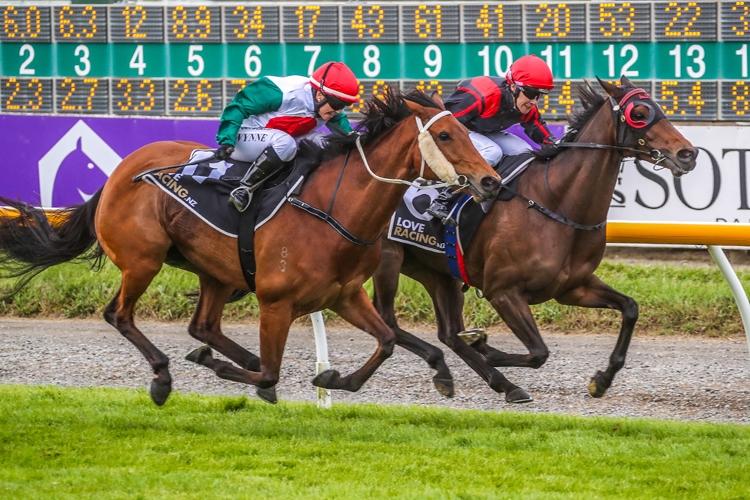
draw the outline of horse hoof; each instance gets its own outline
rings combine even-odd
[[[208,356],[212,356],[212,352],[210,346],[205,345],[196,349],[188,354],[185,358],[186,360],[205,366],[205,360]]]
[[[597,372],[597,374],[591,378],[588,388],[590,395],[595,398],[600,398],[604,396],[609,386],[610,385],[606,385],[601,376],[601,372]]]
[[[171,392],[171,383],[160,383],[157,379],[153,379],[150,388],[150,394],[153,401],[157,406],[163,406],[167,400]]]
[[[277,399],[275,385],[267,389],[257,388],[256,395],[261,399],[271,404],[276,404],[278,400]]]
[[[312,381],[312,385],[322,388],[327,389],[333,389],[333,382],[340,378],[340,373],[335,370],[325,370],[316,376]]]
[[[433,378],[433,383],[437,391],[443,396],[450,398],[454,397],[454,381],[451,379],[445,379]]]
[[[533,399],[527,392],[520,388],[517,388],[506,394],[505,400],[509,403],[517,404],[533,402]]]

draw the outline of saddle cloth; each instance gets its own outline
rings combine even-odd
[[[501,190],[495,199],[479,204],[475,203],[470,195],[462,195],[455,200],[450,209],[451,217],[458,222],[458,227],[444,226],[441,221],[427,214],[426,210],[443,189],[419,189],[410,187],[392,218],[388,233],[388,239],[436,253],[446,253],[452,275],[456,278],[468,283],[463,267],[463,257],[485,215],[496,201],[507,201],[515,196],[507,190]],[[522,174],[533,159],[531,152],[518,155],[504,156],[495,168],[502,179],[502,184],[515,190]]]
[[[240,213],[228,204],[229,196],[249,167],[249,163],[234,161],[220,161],[213,159],[213,150],[193,150],[189,162],[201,161],[198,164],[184,167],[170,173],[161,172],[145,175],[143,180],[160,188],[187,208],[203,221],[221,233],[234,238],[238,237],[240,225]],[[287,195],[301,185],[307,172],[295,165],[294,171],[279,185],[252,194],[258,197],[262,192],[263,199],[255,225],[256,230],[273,217],[280,207],[286,201]]]

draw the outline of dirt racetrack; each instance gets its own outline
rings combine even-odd
[[[638,417],[744,423],[750,423],[750,356],[744,339],[707,339],[637,336],[633,339],[626,365],[603,400],[592,399],[587,392],[588,381],[597,369],[604,369],[616,339],[614,334],[565,335],[542,332],[552,354],[542,369],[514,368],[505,369],[506,376],[534,396],[535,402],[520,406],[510,406],[444,346],[443,350],[455,378],[456,394],[451,400],[440,396],[431,385],[432,371],[422,360],[400,348],[358,393],[333,392],[333,402],[431,405],[466,409]],[[133,346],[104,321],[32,320],[0,319],[0,383],[12,384],[72,386],[147,387],[152,377],[150,367]],[[146,336],[170,358],[175,391],[208,394],[255,395],[254,388],[218,379],[211,371],[183,360],[185,355],[200,344],[187,334],[186,324],[168,323],[139,323]],[[316,391],[309,381],[314,377],[315,349],[311,327],[295,327],[289,337],[278,391],[279,399],[314,401]],[[331,366],[346,374],[361,366],[374,350],[375,341],[359,330],[328,326],[328,335]],[[254,352],[258,352],[258,326],[229,325],[224,328],[225,333]],[[524,348],[515,337],[507,333],[490,331],[490,344],[506,351],[519,352]],[[437,345],[437,339],[429,326],[418,335]]]

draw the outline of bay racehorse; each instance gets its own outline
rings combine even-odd
[[[312,382],[319,387],[357,391],[394,349],[394,334],[376,312],[362,286],[378,266],[381,246],[375,244],[408,187],[428,163],[424,178],[459,182],[478,199],[490,199],[499,191],[500,179],[473,147],[466,129],[424,93],[414,91],[404,95],[394,90],[381,99],[371,98],[359,129],[365,133],[331,140],[328,147],[302,146],[299,154],[318,154],[322,162],[312,173],[297,199],[324,210],[332,205],[331,215],[353,236],[370,243],[361,246],[344,238],[329,224],[286,203],[255,235],[256,293],[260,311],[260,358],[224,336],[220,329],[223,307],[235,290],[249,290],[240,265],[237,240],[215,230],[157,187],[132,178],[148,170],[187,162],[192,151],[206,146],[188,142],[159,142],[145,146],[123,159],[101,190],[89,201],[56,213],[52,225],[42,210],[3,198],[1,202],[18,210],[18,214],[0,217],[0,264],[5,276],[19,278],[13,292],[42,270],[65,261],[95,259],[106,255],[122,271],[121,287],[104,311],[104,319],[131,341],[149,362],[155,374],[150,390],[153,401],[162,406],[172,390],[167,357],[143,335],[134,322],[134,307],[166,260],[199,276],[200,290],[196,311],[188,328],[190,335],[210,346],[197,349],[187,358],[211,368],[221,378],[256,385],[262,398],[275,403],[275,389],[290,324],[298,317],[327,308],[377,338],[378,348],[362,368],[345,377],[331,370],[322,373]],[[211,348],[220,352],[235,363],[213,359]],[[385,178],[400,179],[404,183],[380,182]]]
[[[553,156],[540,152],[520,179],[517,192],[526,197],[495,203],[485,217],[464,257],[466,275],[470,284],[480,290],[506,324],[528,349],[528,354],[506,353],[488,346],[484,337],[469,345],[456,335],[464,330],[462,284],[452,278],[445,256],[385,239],[381,264],[374,276],[374,305],[396,334],[397,344],[423,357],[436,371],[433,382],[440,393],[453,395],[453,382],[441,350],[399,328],[394,311],[394,301],[400,273],[419,281],[429,293],[435,309],[439,339],[453,350],[497,392],[504,392],[506,401],[516,403],[532,401],[528,393],[508,382],[495,367],[516,366],[539,368],[546,362],[549,352],[538,330],[529,306],[554,299],[562,304],[592,308],[611,308],[622,312],[621,330],[607,368],[596,373],[589,384],[590,395],[601,398],[623,365],[638,313],[636,301],[605,284],[594,274],[605,252],[606,234],[603,228],[619,173],[622,157],[639,157],[667,168],[677,177],[695,168],[697,150],[669,123],[660,106],[623,76],[619,86],[600,81],[609,98],[600,95],[588,86],[579,91],[583,109],[569,118],[570,128],[560,143],[561,152]],[[535,210],[541,206],[562,215],[568,223],[562,223]]]

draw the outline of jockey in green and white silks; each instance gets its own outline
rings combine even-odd
[[[358,101],[358,81],[350,69],[341,62],[329,62],[317,69],[311,77],[294,76],[284,77],[264,77],[250,84],[241,90],[224,110],[216,139],[219,146],[216,153],[218,159],[230,158],[252,164],[236,189],[232,193],[230,200],[241,211],[247,207],[252,192],[283,164],[293,159],[297,151],[297,143],[303,139],[317,139],[325,134],[315,129],[324,121],[330,129],[337,129],[345,133],[351,132],[351,127],[346,116],[342,111],[346,106]]]

